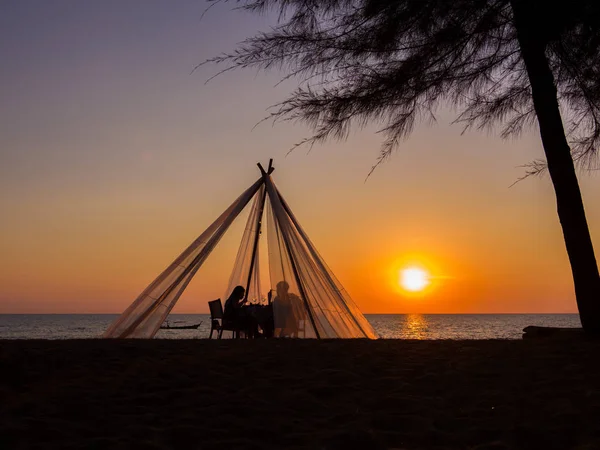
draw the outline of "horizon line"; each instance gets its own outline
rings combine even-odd
[[[449,313],[439,312],[441,313],[418,313],[401,312],[397,313],[362,313],[366,316],[373,315],[567,315],[579,315],[579,312],[471,312]],[[5,315],[120,315],[123,313],[105,313],[83,312],[59,312],[55,313],[49,312],[42,312],[38,313],[34,312],[14,313],[4,313],[0,312],[0,316]],[[176,312],[169,315],[210,315],[210,312]]]

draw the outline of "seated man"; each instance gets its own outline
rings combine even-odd
[[[279,329],[278,336],[299,337],[300,325],[300,321],[305,319],[304,305],[301,299],[295,294],[289,292],[289,285],[286,281],[282,281],[276,284],[276,296],[273,300],[273,309],[275,320],[275,327]]]

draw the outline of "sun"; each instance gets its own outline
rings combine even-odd
[[[430,283],[430,276],[428,272],[422,269],[415,267],[410,267],[400,271],[399,283],[401,287],[408,291],[413,292],[418,292],[424,290]]]

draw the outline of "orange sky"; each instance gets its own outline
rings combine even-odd
[[[242,72],[224,75],[205,86],[202,82],[213,73],[209,68],[189,76],[193,64],[232,46],[266,21],[215,7],[211,21],[197,21],[203,5],[182,1],[178,9],[159,6],[121,11],[109,2],[93,11],[72,9],[53,24],[43,20],[46,6],[9,10],[3,19],[16,26],[0,28],[0,54],[5,60],[19,53],[14,66],[1,73],[0,163],[0,313],[119,313],[259,175],[254,163],[275,157],[274,179],[317,248],[364,313],[576,312],[573,290],[549,177],[531,178],[509,187],[524,172],[520,166],[543,155],[536,130],[508,142],[486,133],[461,133],[461,127],[449,125],[452,114],[443,112],[436,126],[419,126],[389,162],[380,167],[365,183],[365,177],[377,157],[381,138],[372,127],[353,133],[347,142],[297,150],[286,157],[287,149],[309,131],[297,124],[262,125],[252,130],[270,105],[282,98],[294,84],[273,87],[278,77]],[[174,312],[207,312],[206,302],[223,294],[246,217],[239,219],[184,294]],[[397,288],[398,270],[409,262],[421,263],[439,280],[424,296],[407,295]],[[600,249],[600,181],[595,173],[582,173],[580,179],[593,240]],[[29,38],[17,39],[19,23],[44,22]],[[100,19],[117,18],[112,23],[114,39],[107,40]]]

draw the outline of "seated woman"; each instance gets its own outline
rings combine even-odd
[[[239,331],[243,331],[250,337],[255,337],[258,332],[256,322],[250,315],[246,313],[244,306],[247,300],[245,298],[245,289],[241,286],[236,286],[225,303],[223,315],[223,321]]]
[[[226,301],[224,307],[223,319],[228,322],[234,323],[240,315],[241,309],[245,301],[244,302],[245,289],[241,286],[236,286],[233,290],[229,297]]]

